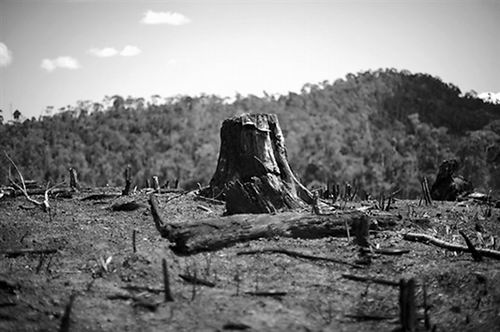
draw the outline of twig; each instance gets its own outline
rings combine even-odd
[[[189,283],[197,285],[201,285],[209,287],[215,287],[215,284],[212,282],[202,279],[199,278],[195,276],[193,276],[186,274],[179,274],[179,278],[180,277],[185,281]]]
[[[270,297],[281,297],[286,295],[289,293],[282,291],[247,291],[249,292],[245,292],[245,294],[253,296]]]
[[[172,296],[170,288],[168,271],[166,259],[162,259],[163,278],[164,282],[164,293],[165,291],[164,297],[164,301],[167,302],[172,302],[174,301]]]
[[[149,203],[151,208],[151,212],[155,223],[157,227],[162,227],[166,224],[160,214],[158,205],[158,201],[154,193],[151,193],[149,199]]]
[[[77,171],[73,168],[71,166],[68,170],[70,175],[70,187],[72,191],[78,192],[80,189],[80,185],[78,181]]]
[[[416,317],[415,294],[415,281],[413,278],[408,280],[401,279],[399,284],[400,288],[399,300],[400,308],[400,321],[402,326],[401,331],[404,332],[412,332],[416,331],[417,320]]]
[[[136,234],[137,232],[134,228],[132,235],[132,239],[133,253],[136,253],[137,252],[136,245]]]
[[[161,187],[159,183],[159,179],[158,176],[153,176],[152,178],[153,184],[155,191],[159,194],[161,194]]]
[[[342,274],[342,277],[350,280],[359,281],[365,281],[378,284],[396,287],[399,286],[399,282],[394,281],[376,277],[364,276],[348,274]]]
[[[327,261],[346,265],[357,268],[362,268],[362,266],[355,264],[339,259],[330,257],[318,256],[311,255],[295,251],[285,250],[287,249],[273,248],[265,248],[263,249],[251,250],[238,252],[237,255],[247,255],[265,253],[275,253],[284,254],[292,257],[312,260],[316,260]]]
[[[62,318],[60,327],[59,331],[62,332],[69,332],[71,323],[70,318],[72,307],[77,294],[74,293],[70,295],[70,296],[68,304],[66,305],[64,314]]]
[[[345,314],[345,317],[358,320],[365,321],[373,320],[377,321],[384,320],[392,319],[395,317],[388,316],[384,316],[369,314]]]
[[[482,255],[477,251],[475,247],[467,236],[464,231],[460,230],[459,233],[463,237],[472,256],[474,260],[475,261],[480,262],[478,261],[482,261]]]
[[[23,193],[27,200],[36,205],[41,207],[44,212],[50,212],[50,207],[48,197],[48,192],[53,189],[59,185],[57,185],[51,188],[47,188],[44,195],[44,201],[41,202],[30,197],[27,191],[25,179],[19,169],[15,163],[5,151],[4,152],[6,157],[14,167],[21,181],[22,187],[14,181],[11,177],[9,171],[9,181],[19,190]]]
[[[384,255],[394,256],[409,253],[410,251],[409,249],[389,248],[382,248],[378,249],[374,248],[361,248],[361,251],[365,253],[374,253]]]
[[[128,164],[124,171],[125,187],[122,192],[122,195],[128,195],[130,194],[131,186],[131,166],[129,165]]]
[[[405,240],[424,243],[428,244],[429,243],[442,248],[454,251],[461,252],[470,252],[470,249],[468,247],[446,242],[428,235],[424,234],[410,233],[402,235]],[[477,252],[484,257],[487,257],[496,259],[500,259],[500,251],[490,249],[486,249],[476,248]]]
[[[225,205],[225,203],[224,201],[211,198],[206,197],[196,194],[194,197],[194,199],[198,200],[202,200],[213,204],[220,205]]]
[[[127,290],[135,291],[144,292],[144,291],[154,293],[162,293],[166,290],[163,288],[164,289],[150,287],[148,286],[131,285],[128,285],[120,287]]]
[[[423,284],[423,296],[424,316],[424,326],[427,331],[430,330],[431,326],[430,322],[429,313],[428,314],[429,308],[428,301],[427,296],[428,298],[427,291],[427,286],[425,282]]]
[[[9,257],[16,257],[21,255],[30,254],[51,254],[56,253],[58,249],[56,248],[36,249],[27,248],[25,249],[8,249],[0,250],[0,255],[6,255]]]
[[[196,207],[200,209],[209,213],[210,213],[214,212],[210,209],[202,205],[197,205]]]

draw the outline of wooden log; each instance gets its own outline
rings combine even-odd
[[[166,238],[173,243],[173,250],[179,254],[193,254],[199,252],[216,250],[236,244],[262,238],[272,238],[277,236],[295,238],[311,239],[331,236],[340,237],[346,236],[346,222],[350,227],[357,220],[366,216],[363,212],[355,211],[342,211],[329,215],[315,215],[307,213],[288,212],[279,214],[243,214],[224,217],[216,217],[195,221],[188,221],[177,224],[167,224],[159,213],[157,198],[152,194],[149,200],[154,222],[162,237]],[[386,215],[377,216],[377,227],[382,230],[393,228],[397,224],[398,216]],[[373,228],[375,223],[371,223]]]

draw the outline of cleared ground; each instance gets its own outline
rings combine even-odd
[[[0,201],[0,250],[27,248],[58,248],[54,254],[0,255],[0,331],[53,331],[59,329],[71,294],[75,294],[69,322],[71,331],[214,331],[244,328],[249,331],[391,331],[399,326],[398,288],[342,278],[343,273],[378,277],[394,281],[414,277],[419,284],[427,283],[430,322],[437,325],[437,331],[492,331],[500,328],[500,261],[486,258],[483,262],[474,262],[470,254],[452,252],[432,246],[403,240],[402,235],[407,232],[425,233],[447,241],[466,245],[458,230],[464,230],[476,245],[496,249],[500,246],[500,210],[495,208],[488,216],[486,207],[473,202],[451,203],[437,203],[432,207],[419,206],[418,201],[397,201],[389,212],[403,217],[395,230],[371,233],[371,242],[383,248],[405,248],[411,251],[401,256],[374,255],[371,264],[361,269],[335,263],[295,258],[280,254],[236,255],[242,251],[251,249],[280,248],[355,262],[359,258],[356,246],[345,238],[329,238],[310,240],[275,238],[242,243],[227,249],[185,257],[176,256],[155,228],[145,193],[129,197],[143,206],[133,211],[113,212],[109,206],[124,199],[108,197],[96,200],[81,200],[91,194],[103,193],[97,190],[76,195],[71,199],[52,199],[53,212],[52,220],[38,208],[33,209],[23,197],[13,199],[4,197]],[[184,195],[174,194],[159,195],[160,207],[166,220],[175,223],[222,215],[224,207],[196,200],[193,194]],[[164,302],[162,260],[166,258],[174,302]],[[178,274],[189,274],[214,283],[215,287],[188,284]],[[420,285],[416,294],[423,328],[423,298]],[[256,292],[283,292],[282,296],[259,296],[246,294]],[[135,229],[137,253],[133,253],[132,234]],[[369,203],[348,203],[347,208]]]

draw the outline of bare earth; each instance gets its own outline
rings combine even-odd
[[[244,329],[249,331],[393,331],[399,327],[398,287],[348,280],[341,276],[345,273],[382,278],[398,282],[401,278],[416,278],[419,325],[424,331],[422,284],[427,284],[430,323],[437,326],[437,331],[492,331],[500,329],[500,261],[487,258],[476,263],[468,253],[456,253],[433,246],[402,240],[405,232],[425,233],[449,242],[466,245],[458,230],[464,230],[478,247],[500,248],[500,209],[493,209],[491,216],[486,216],[486,207],[474,202],[450,203],[435,203],[434,207],[419,206],[417,201],[397,201],[391,213],[402,216],[399,226],[392,231],[374,232],[370,237],[372,244],[385,248],[405,248],[411,251],[401,256],[374,255],[371,264],[361,269],[335,263],[295,258],[281,254],[236,255],[245,249],[282,248],[316,255],[333,257],[354,263],[359,258],[356,245],[343,238],[327,238],[316,240],[274,238],[242,243],[227,249],[185,257],[175,255],[155,228],[145,193],[129,197],[143,205],[139,209],[127,212],[113,212],[109,206],[125,198],[105,198],[97,200],[80,200],[93,193],[86,192],[69,199],[54,199],[52,220],[38,208],[33,209],[23,197],[0,199],[0,250],[28,248],[58,248],[54,254],[0,255],[0,331],[216,331]],[[196,200],[193,194],[181,195],[175,193],[158,196],[165,220],[174,223],[222,215],[224,207]],[[163,257],[167,262],[174,302],[164,302],[162,264]],[[178,274],[189,274],[214,283],[215,287],[188,284]],[[71,294],[75,296],[69,318],[69,328],[62,323]],[[247,292],[282,292],[281,296],[257,296]],[[137,253],[133,253],[132,240],[133,229],[137,231]],[[346,208],[363,204],[359,202],[348,204]],[[485,243],[479,242],[478,229]]]

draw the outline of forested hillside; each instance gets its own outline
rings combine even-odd
[[[0,145],[17,163],[27,178],[55,182],[66,176],[70,166],[78,170],[81,182],[89,186],[122,185],[124,168],[127,164],[131,165],[135,183],[141,186],[153,175],[158,175],[162,182],[180,177],[182,187],[193,188],[198,183],[206,185],[215,170],[219,145],[219,129],[223,119],[245,112],[277,113],[284,132],[291,166],[305,184],[325,183],[329,179],[335,182],[354,181],[365,191],[374,194],[400,187],[402,196],[413,198],[420,193],[420,179],[425,176],[432,180],[441,161],[452,157],[457,158],[462,166],[460,173],[471,180],[478,190],[500,190],[500,105],[486,103],[471,93],[463,94],[457,87],[425,74],[415,74],[390,69],[350,74],[343,79],[317,84],[306,84],[300,94],[292,93],[281,96],[238,96],[233,102],[216,96],[176,97],[146,102],[141,98],[107,97],[111,102],[108,107],[100,103],[85,101],[64,109],[54,116],[0,125]],[[1,157],[0,182],[7,183],[8,161]]]

